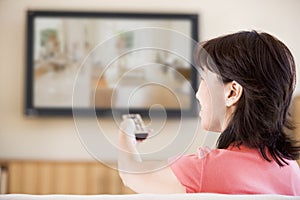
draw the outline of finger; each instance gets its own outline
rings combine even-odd
[[[132,135],[133,136],[135,132],[135,124],[133,120],[131,119],[126,119],[124,120],[123,120],[120,126],[121,131],[122,131],[127,134],[130,135]]]

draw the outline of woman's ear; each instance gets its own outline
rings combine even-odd
[[[225,87],[225,102],[227,107],[230,107],[234,105],[238,102],[241,97],[243,92],[243,88],[238,82],[234,81],[231,82],[226,84]]]

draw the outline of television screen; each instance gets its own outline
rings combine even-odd
[[[196,109],[195,91],[197,86],[197,74],[192,60],[194,48],[198,39],[198,14],[123,13],[93,12],[32,11],[28,11],[27,18],[27,60],[26,83],[26,103],[25,114],[30,115],[72,115],[73,110],[89,111],[93,110],[99,115],[106,115],[114,111],[122,113],[137,112],[146,116],[150,109],[155,110],[164,110],[168,116],[195,115]]]

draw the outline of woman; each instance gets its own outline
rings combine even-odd
[[[170,165],[160,170],[149,173],[126,174],[126,170],[137,170],[156,163],[145,162],[141,160],[135,147],[134,137],[130,136],[134,134],[134,126],[132,121],[124,121],[121,127],[119,142],[121,148],[119,161],[120,175],[125,184],[137,192],[158,193],[203,192],[234,194],[273,194],[300,195],[300,170],[295,160],[299,157],[300,146],[286,133],[287,129],[293,129],[288,119],[288,111],[295,85],[295,66],[293,57],[288,49],[281,41],[266,33],[259,33],[255,31],[245,31],[209,40],[202,45],[196,53],[195,57],[196,63],[202,70],[200,86],[196,96],[201,106],[200,116],[202,129],[221,133],[215,150],[209,151],[201,149],[195,154],[181,157],[174,161],[169,160]]]

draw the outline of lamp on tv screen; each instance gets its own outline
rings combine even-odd
[[[72,115],[72,110],[93,111],[98,115],[106,115],[114,111],[122,113],[131,112],[137,112],[146,116],[150,109],[163,109],[168,116],[195,115],[197,109],[195,97],[195,92],[197,85],[197,73],[192,61],[194,47],[198,39],[198,14],[129,13],[87,12],[37,11],[27,11],[27,57],[25,114],[30,115]]]

